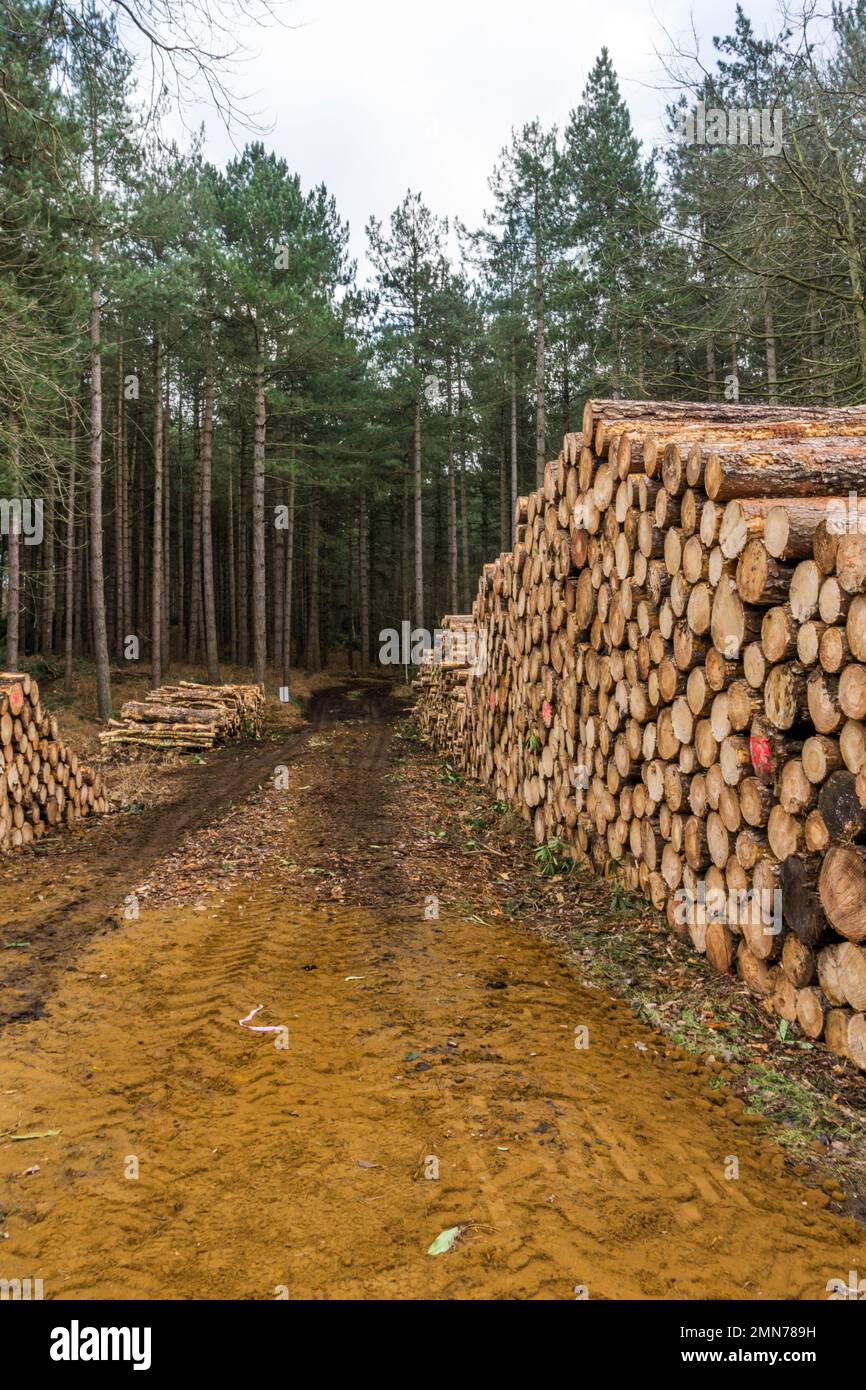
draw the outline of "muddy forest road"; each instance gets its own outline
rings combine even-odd
[[[0,1269],[0,1277],[42,1278],[46,1298],[576,1298],[826,1298],[827,1281],[864,1265],[862,1230],[825,1209],[786,1171],[780,1149],[732,1103],[711,1104],[701,1068],[640,1025],[624,1005],[580,984],[569,961],[534,932],[511,921],[485,922],[461,901],[458,863],[403,803],[399,768],[413,746],[394,735],[401,710],[379,687],[357,685],[315,696],[307,726],[283,739],[219,754],[178,779],[178,797],[152,813],[112,818],[0,869],[0,941],[33,944],[1,951],[4,1026],[0,1032]],[[116,908],[143,878],[150,886],[138,920],[123,920]],[[430,1242],[451,1226],[461,1230],[452,1250],[430,1257]],[[199,856],[201,872],[191,893],[175,880]],[[238,1023],[262,1003],[252,1023],[286,1030],[259,1034]]]

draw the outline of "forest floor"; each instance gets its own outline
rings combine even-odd
[[[522,823],[417,743],[402,699],[380,682],[321,677],[304,708],[276,707],[263,740],[147,771],[136,799],[128,766],[108,770],[109,788],[125,808],[0,864],[0,1277],[43,1278],[45,1298],[441,1298],[826,1298],[828,1281],[865,1266],[866,1082],[823,1050],[775,1036],[777,1027],[728,977],[718,977],[663,931],[653,913],[582,873],[540,875]],[[427,1253],[441,1231],[454,1235],[446,1254]],[[263,1004],[250,1023],[282,1030],[258,1033],[238,1023]]]

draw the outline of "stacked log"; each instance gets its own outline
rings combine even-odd
[[[128,746],[158,749],[190,750],[209,749],[219,743],[243,737],[259,737],[261,733],[265,696],[261,685],[231,685],[211,686],[183,681],[175,685],[165,685],[149,692],[143,701],[129,701],[122,706],[119,719],[111,719],[99,738],[104,747]]]
[[[106,812],[108,805],[99,774],[79,761],[75,752],[60,739],[57,719],[43,707],[37,682],[25,673],[0,673],[0,850],[21,848],[41,839],[49,830],[65,825],[71,827],[81,818]]]
[[[478,654],[475,649],[476,626],[472,614],[465,615],[446,615],[432,645],[423,654],[413,686],[418,698],[419,720],[423,737],[438,746],[447,747],[460,744],[464,733],[466,713],[466,688],[471,669],[477,664]]]
[[[866,1070],[866,514],[853,495],[866,472],[866,410],[589,400],[581,432],[566,435],[559,458],[546,466],[543,486],[517,503],[515,544],[482,572],[472,613],[485,663],[419,677],[419,720],[422,734],[522,813],[539,843],[555,837],[602,872],[617,871],[665,913],[670,927],[720,970],[733,971],[794,1031],[819,1039]]]

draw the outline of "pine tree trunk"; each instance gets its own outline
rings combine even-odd
[[[306,670],[310,673],[318,672],[321,668],[320,631],[320,615],[319,611],[320,593],[319,526],[320,501],[318,488],[313,487],[311,495],[309,519],[309,580]]]
[[[202,431],[199,427],[199,401],[197,395],[194,405],[193,509],[192,516],[191,569],[189,591],[188,659],[191,665],[196,663],[203,616],[201,598],[201,536],[202,502],[201,469]]]
[[[512,339],[511,372],[511,384],[510,457],[510,499],[511,539],[513,544],[516,535],[515,528],[515,516],[518,493],[518,420],[517,397],[516,344]]]
[[[275,668],[281,671],[283,667],[283,613],[285,578],[285,547],[284,528],[274,526],[272,549],[272,587],[273,593],[272,614],[273,664]],[[281,494],[278,487],[276,495]],[[276,510],[274,514],[276,520]]]
[[[168,388],[169,369],[166,363],[166,392],[163,410],[163,574],[163,597],[161,614],[162,626],[160,651],[163,682],[171,665],[170,622],[171,614],[171,512],[169,447],[170,437],[170,394]]]
[[[109,719],[112,713],[109,661],[105,606],[103,554],[102,477],[102,446],[103,436],[102,413],[101,336],[101,293],[98,282],[101,259],[101,243],[96,237],[93,242],[91,259],[93,280],[91,290],[89,330],[91,378],[90,397],[90,602],[96,682],[97,712],[101,721]]]
[[[460,496],[463,596],[463,610],[469,609],[471,578],[469,564],[469,538],[466,472],[466,438],[463,408],[463,390],[461,360],[458,354],[458,405],[460,436]]]
[[[123,465],[124,487],[124,551],[123,556],[124,578],[124,595],[123,634],[124,638],[133,632],[134,595],[133,590],[133,546],[132,471],[133,455],[130,448],[128,417],[124,406],[124,446]]]
[[[87,549],[88,518],[83,515],[77,527],[76,551],[82,558],[75,571],[75,601],[73,630],[74,634],[74,652],[79,657],[83,652],[85,643],[87,604],[87,586],[85,582],[87,567],[84,559]],[[82,514],[86,509],[86,495],[82,490]]]
[[[7,607],[6,666],[9,672],[17,671],[19,656],[20,615],[21,603],[20,562],[20,531],[14,510],[10,511],[9,533],[7,539],[8,588]],[[16,492],[20,491],[18,479],[20,464],[19,424],[17,418],[13,415],[10,420],[11,434],[11,481]]]
[[[711,333],[707,338],[706,345],[707,391],[708,401],[714,401],[718,398],[715,338]]]
[[[153,460],[154,470],[150,626],[151,650],[151,686],[156,690],[162,683],[162,611],[164,574],[163,559],[163,455],[162,346],[160,337],[157,332],[154,337],[153,356]]]
[[[253,574],[253,661],[254,681],[264,683],[266,662],[265,547],[264,504],[266,423],[264,377],[264,361],[259,348],[255,370],[255,426],[253,464]]]
[[[400,609],[401,616],[409,612],[409,595],[410,585],[409,576],[411,572],[411,553],[408,508],[408,480],[404,475],[402,489],[400,523],[400,594],[401,598]]]
[[[184,541],[185,535],[183,493],[183,436],[182,432],[183,414],[182,398],[179,403],[177,431],[178,437],[177,498],[176,526],[177,538],[176,563],[177,585],[177,652],[182,656],[186,649],[186,635],[185,622],[186,608],[185,579],[185,560]]]
[[[120,338],[118,344],[116,404],[115,411],[114,465],[115,501],[114,534],[115,568],[115,607],[114,644],[117,658],[123,661],[125,605],[125,539],[124,454],[124,411],[123,328],[121,324],[119,331]]]
[[[285,578],[284,585],[283,612],[282,667],[281,685],[288,688],[290,681],[293,585],[295,513],[295,481],[293,467],[289,477],[288,496],[288,519],[286,535]]]
[[[236,578],[236,566],[234,524],[233,485],[231,455],[229,452],[228,463],[227,531],[228,592],[230,654],[232,665],[236,665],[238,660]]]
[[[366,491],[362,491],[359,500],[359,616],[360,638],[360,668],[363,673],[368,670],[370,662],[370,576],[369,567],[367,501]]]
[[[54,479],[52,474],[48,482],[44,513],[43,556],[43,597],[40,627],[40,646],[43,653],[53,652],[54,642],[54,617],[55,595],[54,548],[55,506]]]
[[[456,492],[454,445],[454,419],[452,399],[452,376],[451,357],[449,352],[447,364],[448,428],[448,531],[449,591],[449,608],[452,613],[458,611],[458,558]]]
[[[825,402],[827,406],[833,406],[836,399],[836,381],[834,373],[828,372],[825,379]],[[826,329],[823,336],[824,352],[824,358],[827,363],[831,363],[834,359],[833,344],[833,338],[830,330]]]
[[[543,485],[544,467],[546,460],[546,411],[545,388],[545,335],[539,195],[536,189],[535,200],[535,285],[534,289],[536,324],[536,392],[537,408],[536,431],[536,483],[539,488]]]
[[[503,410],[500,420],[499,494],[500,506],[500,541],[499,548],[501,553],[510,548],[509,495],[509,477],[505,421]],[[451,607],[452,612],[457,611],[456,604]]]
[[[618,323],[615,322],[612,330],[613,346],[613,357],[611,381],[612,385],[611,395],[615,399],[621,399],[623,394],[622,386],[623,381],[621,336]]]
[[[705,350],[707,400],[716,401],[718,394],[718,385],[715,335],[711,332],[707,334]],[[708,254],[704,251],[701,257],[701,263],[703,286],[703,301],[705,317],[709,318],[715,299],[711,278]],[[705,223],[701,223],[701,237],[706,238],[708,230]]]
[[[140,640],[146,625],[146,552],[144,464],[143,450],[139,432],[136,437],[135,456],[138,528],[137,551],[136,628]]]
[[[248,666],[249,648],[248,617],[249,605],[247,526],[248,503],[247,498],[246,435],[242,424],[241,429],[239,461],[238,516],[237,546],[238,550],[238,636],[239,662],[242,667]]]
[[[416,397],[414,410],[413,447],[414,510],[414,615],[416,628],[424,628],[423,531],[422,480],[421,431],[421,401],[420,394]]]
[[[772,405],[779,404],[776,338],[773,310],[768,294],[764,301],[764,320],[766,367],[768,402]]]
[[[205,343],[205,397],[201,447],[201,509],[203,586],[207,672],[209,684],[220,684],[213,565],[212,492],[212,470],[214,411],[214,377],[211,327],[209,323]]]
[[[637,361],[638,365],[637,378],[638,393],[642,397],[646,397],[645,368],[645,340],[643,327],[639,326],[637,330]]]
[[[808,298],[808,309],[807,314],[809,325],[810,355],[811,360],[809,370],[811,381],[811,392],[813,399],[817,402],[825,398],[825,388],[821,373],[822,359],[816,296],[814,290],[810,290]],[[818,273],[813,269],[813,275]]]
[[[75,565],[76,456],[77,448],[77,400],[73,398],[72,402],[70,424],[70,455],[67,499],[65,573],[64,683],[64,690],[67,695],[73,694],[74,677],[73,654]]]

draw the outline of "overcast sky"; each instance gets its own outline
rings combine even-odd
[[[371,213],[385,220],[409,187],[420,192],[433,210],[478,226],[487,200],[487,177],[512,128],[538,116],[545,125],[563,125],[580,98],[591,65],[603,45],[609,48],[637,133],[648,148],[661,138],[666,79],[657,54],[670,51],[671,38],[689,45],[692,24],[709,59],[713,36],[734,30],[735,0],[590,0],[305,0],[273,0],[285,26],[237,31],[253,58],[244,64],[232,86],[247,94],[271,130],[262,138],[297,170],[305,187],[323,180],[351,225],[353,254],[363,263],[364,227]],[[232,154],[232,144],[216,115],[203,110],[189,113],[206,124],[208,157],[221,163]],[[745,7],[759,33],[776,30],[777,0],[747,0]]]

